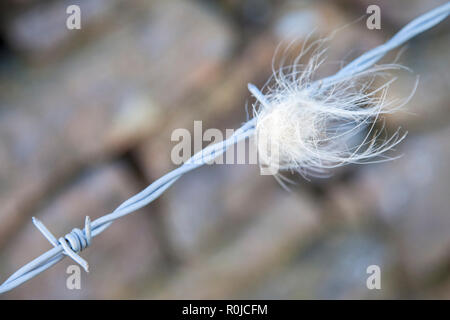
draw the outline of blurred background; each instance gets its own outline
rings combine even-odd
[[[35,215],[58,237],[83,224],[86,214],[95,219],[115,209],[122,202],[174,167],[170,159],[172,130],[179,128],[193,129],[193,120],[203,120],[203,128],[238,128],[246,119],[245,104],[253,102],[246,87],[248,81],[261,86],[271,74],[271,61],[277,44],[296,38],[300,43],[314,29],[314,37],[325,36],[346,25],[329,43],[329,63],[322,72],[332,75],[344,63],[387,40],[411,19],[447,1],[398,0],[278,1],[273,0],[171,1],[117,0],[2,0],[0,8],[0,283],[21,266],[52,247],[30,222]],[[421,78],[417,92],[404,110],[385,119],[390,133],[400,126],[410,133],[394,153],[404,156],[393,162],[343,168],[328,179],[305,180],[298,176],[288,193],[270,176],[261,176],[256,165],[208,165],[184,176],[154,203],[118,221],[94,240],[92,246],[80,254],[90,263],[90,274],[81,274],[81,290],[66,289],[67,267],[75,263],[68,258],[0,299],[23,298],[75,299],[79,298],[196,299],[271,299],[450,298],[450,110],[449,21],[409,41],[398,62],[412,69],[413,73],[402,72],[388,94],[391,98],[408,96],[418,74]],[[381,30],[368,30],[365,19],[355,22],[371,3],[381,7]],[[73,3],[81,7],[81,30],[66,29],[66,8]],[[378,265],[381,270],[381,290],[367,290],[367,266]],[[392,63],[398,50],[383,61]]]

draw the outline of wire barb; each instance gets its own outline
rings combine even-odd
[[[77,228],[75,228],[69,233],[64,237],[61,237],[57,240],[54,236],[46,227],[41,221],[34,217],[31,219],[36,227],[46,238],[55,248],[61,245],[63,249],[63,253],[71,258],[76,262],[83,267],[86,272],[89,272],[89,267],[87,261],[82,258],[78,253],[89,246],[91,242],[91,223],[90,219],[87,215],[85,221],[85,226],[84,231]]]

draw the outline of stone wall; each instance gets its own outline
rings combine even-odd
[[[68,1],[8,0],[1,4],[0,67],[0,282],[24,264],[51,247],[31,223],[32,215],[40,219],[58,236],[82,225],[86,214],[95,219],[114,210],[119,204],[176,166],[170,160],[172,131],[177,128],[193,129],[193,120],[203,120],[203,128],[238,128],[246,118],[245,104],[253,102],[246,88],[248,81],[261,87],[270,75],[272,58],[278,43],[288,44],[294,36],[300,45],[313,31],[312,40],[342,27],[330,42],[323,74],[332,74],[344,63],[386,40],[407,21],[441,2],[407,1],[378,1],[382,17],[382,30],[367,30],[364,20],[356,22],[371,1],[356,0],[324,1],[174,1],[113,0]],[[400,126],[410,133],[395,152],[404,156],[392,162],[342,168],[327,180],[289,176],[297,183],[285,192],[272,177],[260,175],[256,165],[209,165],[187,174],[154,203],[114,223],[108,230],[94,239],[92,246],[80,253],[90,263],[90,274],[82,273],[82,290],[66,289],[66,268],[74,262],[68,259],[0,298],[164,298],[168,299],[211,298],[450,298],[450,197],[450,140],[448,26],[448,21],[409,42],[398,61],[413,71],[400,73],[388,96],[401,98],[409,94],[418,74],[420,78],[417,91],[404,110],[385,118],[388,132]],[[66,6],[79,3],[82,11],[82,30],[65,29]],[[382,290],[368,290],[366,267],[375,264],[382,269]],[[384,60],[391,63],[396,57],[395,52]]]

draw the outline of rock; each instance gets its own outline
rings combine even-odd
[[[290,194],[281,191],[265,197],[245,199],[249,202],[256,202],[266,207],[258,214],[253,214],[254,218],[248,225],[239,232],[235,232],[228,242],[219,247],[209,255],[205,255],[182,268],[172,277],[168,280],[166,285],[156,292],[144,292],[142,297],[149,298],[176,299],[224,299],[236,297],[250,286],[263,280],[267,273],[274,268],[282,264],[299,248],[300,244],[306,242],[318,230],[317,208],[307,196]]]
[[[111,26],[113,22],[117,20],[119,11],[119,4],[124,1],[115,0],[111,1],[103,0],[95,0],[87,2],[76,0],[66,0],[55,2],[42,2],[38,3],[33,6],[27,6],[27,4],[22,4],[22,10],[16,10],[17,13],[12,16],[8,17],[5,29],[6,37],[10,46],[15,50],[23,54],[29,59],[33,60],[50,61],[74,48],[71,43],[77,43],[84,37],[88,35],[92,38],[106,29]],[[75,5],[79,6],[80,10],[81,29],[69,30],[66,25],[66,21],[70,15],[66,13],[66,9],[71,5]]]
[[[441,126],[447,126],[449,119],[449,107],[448,102],[450,98],[450,78],[447,71],[450,67],[450,63],[446,54],[450,37],[448,34],[438,35],[433,35],[426,33],[422,37],[412,41],[409,43],[406,50],[400,58],[399,63],[411,69],[411,73],[404,71],[397,74],[398,80],[390,87],[388,99],[404,99],[411,95],[416,79],[418,83],[417,89],[403,108],[389,117],[389,125],[393,127],[401,126],[405,128],[409,131],[422,131],[435,128]]]
[[[324,234],[318,239],[290,259],[290,263],[285,264],[267,275],[261,282],[247,291],[241,298],[260,299],[385,299],[399,297],[393,275],[393,268],[389,245],[381,236],[366,228],[359,225],[360,229],[340,228],[335,228]],[[376,265],[380,268],[380,281],[381,289],[368,289],[366,282],[371,273],[367,274],[367,267]]]
[[[446,192],[450,187],[449,164],[450,153],[448,138],[450,134],[450,127],[426,134],[420,135],[410,135],[397,153],[403,153],[403,157],[394,161],[381,164],[368,166],[359,172],[354,181],[347,189],[347,193],[343,192],[339,195],[346,198],[345,203],[355,203],[354,209],[362,215],[369,215],[378,217],[385,225],[392,238],[392,244],[396,249],[397,255],[405,270],[404,274],[411,286],[416,287],[421,285],[423,280],[436,270],[448,258],[450,218],[447,211],[450,205]]]

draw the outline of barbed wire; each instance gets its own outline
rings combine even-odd
[[[209,146],[197,153],[182,165],[155,181],[142,191],[127,200],[111,213],[105,215],[91,222],[87,216],[83,230],[76,228],[66,235],[57,239],[45,226],[42,222],[33,217],[33,223],[54,247],[22,267],[9,277],[0,287],[0,294],[9,291],[34,277],[68,256],[88,271],[88,263],[78,254],[90,245],[92,239],[107,229],[114,221],[135,211],[149,204],[162,194],[184,174],[208,163],[224,153],[229,147],[252,136],[255,130],[256,119],[254,118],[246,122],[229,138],[221,142]],[[377,62],[389,51],[401,45],[418,34],[431,28],[445,19],[450,14],[450,2],[446,3],[422,15],[410,22],[385,43],[367,52],[348,64],[334,75],[320,80],[321,84],[330,84],[343,78],[350,77],[354,74],[368,68]],[[249,84],[248,88],[255,98],[262,102],[266,101],[264,96],[256,86]]]

